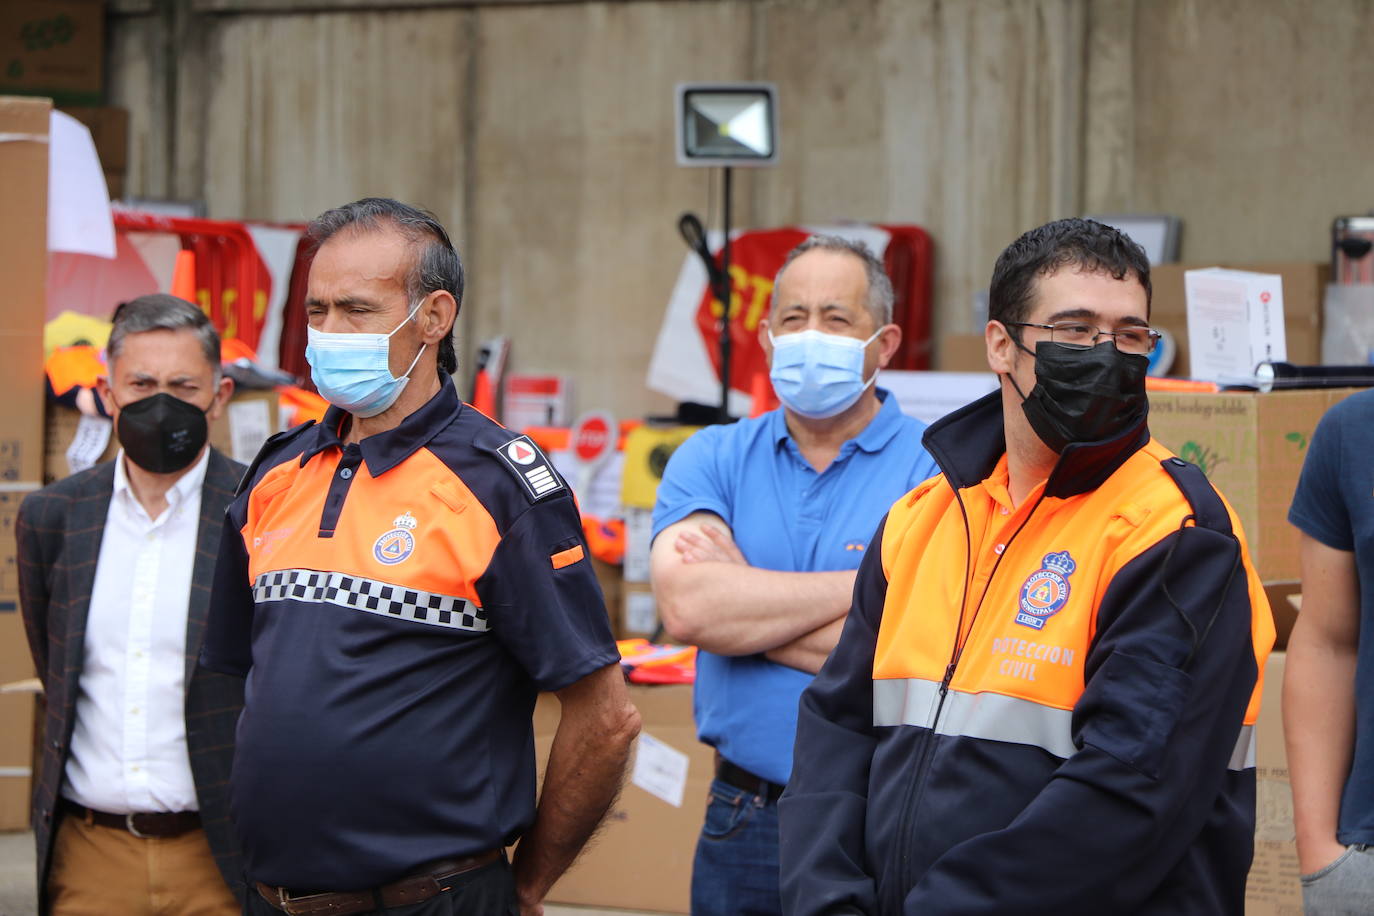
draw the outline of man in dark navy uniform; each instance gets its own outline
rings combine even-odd
[[[202,665],[248,678],[231,782],[232,807],[245,852],[250,913],[446,913],[540,913],[547,890],[572,861],[614,800],[639,723],[626,692],[600,591],[586,556],[577,509],[566,485],[531,441],[501,427],[458,399],[448,374],[457,367],[450,333],[463,295],[463,267],[444,230],[432,216],[392,200],[366,199],[325,213],[310,225],[317,247],[307,298],[311,377],[333,407],[321,422],[271,439],[250,469],[228,514]],[[563,708],[537,810],[531,714],[539,690],[556,692]],[[521,840],[510,866],[503,850]]]

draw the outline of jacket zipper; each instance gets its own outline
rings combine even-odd
[[[893,859],[893,871],[901,880],[891,882],[891,913],[901,914],[905,897],[916,878],[911,861],[912,820],[923,789],[938,726],[953,677],[968,639],[963,636],[963,625],[972,573],[972,536],[966,509],[959,488],[952,487],[961,511],[966,535],[966,572],[954,645],[939,688],[939,697],[934,715],[923,738],[921,752],[906,793],[899,822]],[[1045,497],[1044,489],[1021,523],[1004,544],[1003,551],[997,558],[972,613],[968,634],[970,638],[979,612],[1003,560],[1015,539],[1026,526]]]

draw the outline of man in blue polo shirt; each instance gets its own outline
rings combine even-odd
[[[920,444],[924,424],[901,413],[892,394],[874,387],[875,377],[897,351],[902,331],[891,322],[893,290],[880,262],[863,244],[832,236],[813,236],[790,252],[776,279],[771,314],[759,331],[781,407],[752,420],[704,429],[679,447],[666,469],[653,515],[652,579],[666,629],[676,639],[699,646],[695,711],[700,739],[717,749],[718,764],[692,874],[693,916],[779,914],[777,800],[790,774],[799,697],[836,643],[851,601],[856,570],[880,519],[899,496],[938,471]]]

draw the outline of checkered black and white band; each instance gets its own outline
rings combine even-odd
[[[428,625],[479,632],[489,631],[489,624],[484,609],[462,598],[431,593],[354,575],[305,569],[287,569],[262,574],[256,579],[253,589],[255,603],[285,600],[313,603],[327,603],[380,615],[404,619]]]

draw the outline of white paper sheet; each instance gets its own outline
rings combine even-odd
[[[81,415],[73,439],[66,451],[66,458],[70,472],[74,474],[94,466],[104,453],[109,444],[112,433],[113,422],[105,417]]]
[[[681,807],[688,775],[689,759],[686,754],[656,739],[646,732],[639,735],[637,752],[631,779],[633,784],[675,807]]]
[[[48,240],[48,251],[85,254],[112,259],[116,253],[114,228],[107,186],[94,143],[87,127],[67,114],[53,110],[50,121]]]

